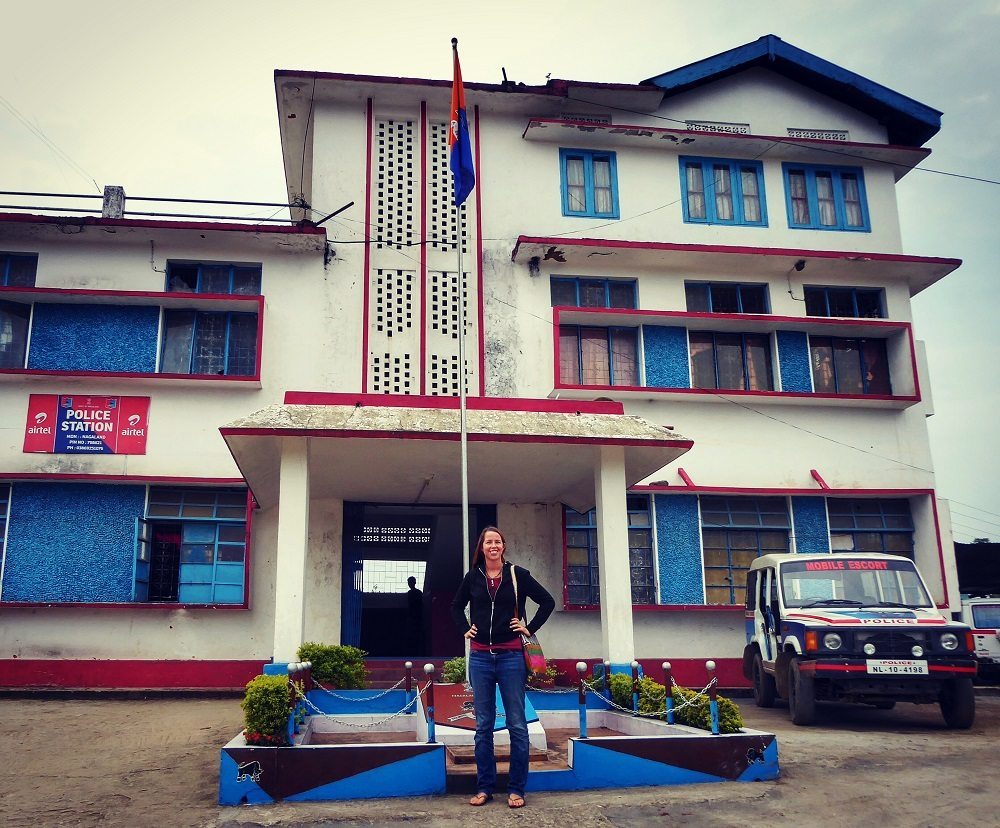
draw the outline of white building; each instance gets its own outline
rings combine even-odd
[[[303,640],[360,644],[375,657],[451,656],[462,650],[447,609],[462,574],[458,430],[459,245],[466,305],[471,528],[496,522],[508,537],[510,556],[550,588],[558,608],[541,635],[549,658],[672,661],[678,681],[697,681],[705,658],[719,661],[723,685],[741,684],[743,576],[757,553],[873,549],[913,555],[943,608],[958,608],[948,508],[937,500],[925,418],[933,413],[922,346],[912,332],[910,298],[954,270],[961,262],[902,253],[895,184],[930,152],[921,146],[941,127],[940,113],[770,36],[634,85],[550,80],[545,86],[466,84],[478,184],[456,220],[445,144],[451,82],[279,70],[275,80],[288,190],[300,225],[279,227],[0,215],[1,514],[7,514],[0,619],[0,685],[236,687],[268,660],[289,661]],[[124,454],[95,453],[93,440],[27,432],[136,412],[149,436],[125,435]],[[423,591],[423,625],[415,631],[398,585],[413,573]],[[352,201],[355,206],[315,228],[313,223]]]

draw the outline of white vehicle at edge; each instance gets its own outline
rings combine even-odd
[[[833,554],[775,554],[758,557],[748,571],[745,614],[747,643],[743,656],[743,674],[752,681],[757,706],[772,707],[777,696],[787,700],[792,721],[800,726],[813,723],[816,701],[858,702],[889,710],[898,701],[939,704],[947,725],[954,728],[970,728],[975,718],[974,678],[976,670],[971,630],[966,625],[950,621],[939,613],[914,563],[906,557],[872,553],[841,553]]]
[[[961,620],[972,628],[974,647],[974,654],[978,661],[980,677],[988,681],[1000,681],[1000,596],[993,595],[982,597],[962,597],[962,609]]]

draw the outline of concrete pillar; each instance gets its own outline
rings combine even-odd
[[[276,557],[274,636],[273,657],[277,663],[295,661],[297,648],[303,642],[304,620],[305,567],[308,542],[309,512],[309,470],[307,437],[284,437],[282,441],[279,484],[278,527]]]
[[[102,218],[115,218],[120,219],[124,217],[125,199],[125,192],[122,186],[105,186],[103,194],[102,214]]]
[[[595,476],[599,562],[603,659],[616,666],[629,664],[634,658],[634,643],[629,555],[624,450],[622,446],[602,446],[597,449],[598,461]]]

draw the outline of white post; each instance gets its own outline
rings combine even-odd
[[[307,437],[286,437],[281,440],[278,516],[278,529],[276,555],[274,638],[273,657],[276,663],[295,661],[297,648],[303,643],[304,617],[305,567],[308,542],[309,508],[309,470]]]
[[[601,615],[603,658],[615,665],[629,665],[634,658],[634,645],[628,535],[624,450],[623,446],[602,446],[597,449],[598,465],[595,475],[600,582]]]

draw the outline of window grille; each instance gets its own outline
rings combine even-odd
[[[414,121],[383,120],[376,123],[376,214],[373,218],[378,248],[389,247],[400,249],[414,241],[414,146]]]
[[[699,132],[716,132],[736,134],[750,134],[750,125],[746,123],[725,122],[715,121],[689,120],[685,122],[687,130]]]
[[[789,137],[805,139],[841,141],[849,141],[849,132],[846,130],[830,130],[816,129],[794,128],[788,128],[787,132]]]
[[[428,176],[428,240],[432,248],[444,252],[456,252],[460,239],[463,253],[468,253],[468,201],[459,208],[457,221],[453,202],[452,187],[447,138],[447,126],[443,123],[431,123],[429,127]]]

